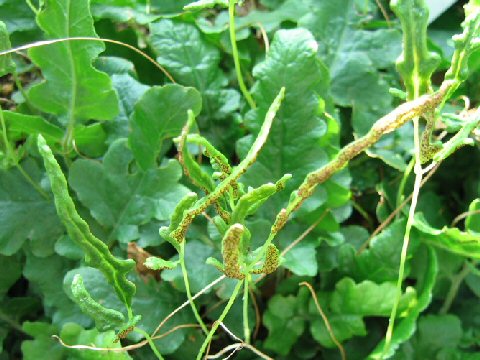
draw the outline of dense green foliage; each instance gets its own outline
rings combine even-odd
[[[480,151],[480,85],[480,0],[460,1],[430,25],[425,0],[0,0],[0,359],[201,359],[219,353],[218,358],[252,359],[480,359]]]

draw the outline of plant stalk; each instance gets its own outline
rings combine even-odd
[[[404,237],[400,260],[399,273],[396,290],[395,300],[393,305],[385,338],[385,343],[381,358],[383,359],[384,355],[388,352],[391,343],[395,321],[400,300],[402,293],[402,287],[406,263],[411,230],[413,226],[415,212],[417,204],[422,181],[423,171],[420,160],[420,151],[421,153],[420,138],[419,119],[418,117],[413,120],[414,126],[415,161],[414,168],[415,176],[415,180],[412,201],[409,211]]]
[[[245,84],[242,73],[238,50],[236,37],[235,20],[235,10],[236,0],[229,0],[229,25],[230,39],[232,48],[232,52],[237,78],[239,85],[241,91],[251,108],[254,109],[256,108],[256,104],[252,96],[249,92]]]
[[[243,306],[243,318],[244,338],[244,342],[248,344],[250,344],[250,339],[251,335],[250,331],[248,315],[248,310],[249,292],[249,288],[250,274],[247,274],[247,275],[244,280]]]
[[[139,333],[143,335],[147,341],[152,350],[156,356],[158,360],[164,360],[163,356],[160,353],[156,347],[152,339],[148,333],[142,329],[141,329],[135,326],[134,331]]]
[[[185,263],[185,240],[181,245],[179,255],[179,259],[181,267],[184,283],[187,295],[191,308],[198,323],[201,327],[203,331],[207,336],[208,330],[200,315],[192,297],[188,276],[188,274]]]
[[[225,318],[229,311],[233,305],[243,283],[243,281],[238,281],[223,311],[217,321],[213,325],[205,340],[202,345],[198,354],[197,355],[196,360],[201,360],[204,353],[208,345],[212,339],[216,331]]]

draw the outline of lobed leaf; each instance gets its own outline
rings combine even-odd
[[[430,92],[431,84],[430,79],[440,62],[439,56],[435,53],[429,51],[427,45],[427,30],[429,15],[428,8],[424,0],[392,0],[390,6],[401,21],[403,33],[403,51],[397,62],[397,68],[404,81],[407,92],[407,99],[412,100],[426,93]]]
[[[286,192],[271,202],[276,211],[288,198],[288,194],[299,185],[303,177],[326,162],[329,156],[319,145],[320,140],[327,130],[325,123],[319,110],[322,96],[327,98],[328,84],[328,73],[326,67],[317,57],[318,45],[311,33],[303,29],[294,30],[281,30],[276,33],[269,52],[264,61],[255,67],[254,75],[257,80],[251,92],[259,108],[247,114],[246,126],[253,134],[257,134],[265,113],[281,87],[286,87],[287,93],[284,104],[278,114],[278,119],[273,125],[267,142],[256,163],[252,166],[252,170],[243,176],[243,181],[250,186],[258,187],[275,179],[279,179],[285,174],[295,174],[286,187]],[[245,154],[249,146],[253,142],[254,136],[247,136],[236,143],[240,155]]]
[[[162,19],[150,25],[150,35],[149,39],[152,47],[157,56],[157,61],[168,70],[179,84],[195,87],[202,95],[202,113],[198,118],[198,124],[203,135],[209,139],[215,146],[224,145],[238,131],[236,126],[232,126],[233,114],[240,106],[240,94],[236,90],[228,88],[228,79],[220,64],[222,57],[221,53],[194,24],[183,22],[178,19]]]
[[[77,122],[93,119],[102,120],[108,120],[118,115],[118,99],[108,75],[95,69],[92,65],[92,61],[105,49],[101,42],[69,41],[48,46],[33,48],[29,50],[29,54],[34,63],[38,65],[42,71],[45,81],[32,87],[28,93],[30,102],[41,111],[54,114],[60,116],[65,124],[72,128]],[[45,0],[42,9],[37,16],[37,23],[49,39],[83,36],[88,37],[97,37],[90,12],[88,0]]]
[[[187,193],[188,189],[178,183],[182,175],[178,162],[171,160],[160,167],[150,168],[144,171],[142,169],[130,170],[133,159],[132,153],[128,148],[126,139],[121,139],[114,142],[104,156],[103,163],[93,160],[79,159],[72,164],[69,175],[69,182],[80,200],[90,211],[92,215],[107,231],[107,244],[116,239],[124,243],[140,238],[139,227],[153,220],[167,220],[170,216],[177,199]]]
[[[133,153],[137,162],[143,170],[157,167],[157,158],[162,149],[162,145],[165,140],[179,135],[183,126],[187,120],[187,111],[191,109],[195,115],[199,114],[202,107],[200,94],[196,89],[188,88],[178,85],[166,85],[162,87],[158,86],[148,89],[135,106],[134,111],[130,118],[131,132],[129,136],[129,143]]]
[[[61,225],[55,213],[55,208],[50,198],[46,198],[33,188],[18,169],[0,170],[0,254],[9,256],[20,250],[28,239],[32,250],[37,256],[45,257],[53,254],[53,247],[56,240],[63,232]],[[38,166],[32,158],[28,158],[20,163],[25,172],[36,182],[40,182],[42,175]]]
[[[415,216],[415,221],[413,225],[416,230],[420,232],[419,236],[421,240],[432,246],[438,247],[450,252],[463,256],[476,259],[480,259],[480,234],[472,232],[464,232],[456,228],[443,227],[442,229],[435,229],[429,225],[421,213],[420,213]]]
[[[417,320],[421,314],[431,303],[433,290],[436,283],[438,270],[438,262],[436,253],[430,246],[428,249],[428,258],[423,278],[419,282],[417,289],[418,296],[416,305],[410,309],[408,314],[405,318],[400,320],[394,330],[388,351],[386,354],[383,353],[385,340],[382,340],[371,353],[368,358],[370,360],[390,359],[395,353],[399,346],[410,338],[415,333]]]

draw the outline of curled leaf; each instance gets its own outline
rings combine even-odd
[[[169,261],[162,259],[158,257],[151,257],[147,258],[144,264],[147,268],[154,270],[162,270],[166,269],[170,270],[175,268],[179,263],[179,261]]]
[[[135,267],[135,263],[132,259],[126,260],[120,260],[113,256],[110,252],[107,245],[93,235],[87,223],[81,218],[76,209],[73,201],[69,194],[67,182],[63,173],[51,150],[43,137],[39,134],[38,139],[38,149],[44,161],[45,166],[50,182],[58,215],[60,219],[66,228],[70,237],[84,252],[87,265],[94,267],[100,270],[114,288],[118,297],[125,304],[130,316],[132,298],[135,292],[135,285],[127,279],[126,274]]]
[[[222,251],[224,267],[224,272],[227,277],[239,279],[242,279],[246,276],[241,272],[240,263],[240,249],[242,236],[244,232],[244,227],[240,224],[233,224],[228,230],[223,239],[222,246]]]
[[[106,308],[94,300],[88,292],[84,285],[82,276],[80,274],[76,274],[73,279],[71,286],[74,301],[80,308],[82,312],[94,319],[97,329],[101,331],[105,331],[113,329],[120,326],[125,322],[125,318],[123,314],[115,310]]]
[[[258,274],[262,274],[260,273],[267,274],[267,275],[274,272],[278,267],[280,263],[280,253],[276,246],[272,244],[270,244],[267,248],[265,256],[265,260],[263,265],[261,269],[254,270],[253,273]]]

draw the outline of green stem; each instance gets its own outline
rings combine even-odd
[[[27,93],[26,92],[21,82],[17,72],[16,69],[12,72],[12,73],[14,80],[18,90],[19,90],[23,97],[27,106],[28,106],[29,110],[35,113],[36,111],[28,99]]]
[[[35,190],[40,193],[40,195],[46,199],[50,199],[49,195],[37,184],[23,168],[20,164],[17,163],[15,166],[17,169],[22,175],[26,180],[26,181],[30,183]]]
[[[33,4],[31,1],[32,0],[26,0],[27,5],[29,6],[31,10],[36,14],[34,15],[38,15],[39,11]]]
[[[404,199],[404,192],[406,184],[407,181],[414,167],[415,161],[413,158],[408,165],[404,173],[398,189],[396,201],[396,208],[398,208],[403,201]],[[397,215],[397,219],[398,219],[401,213],[400,211]]]
[[[250,330],[248,318],[248,308],[249,292],[249,288],[250,274],[249,274],[245,277],[244,282],[243,304],[243,317],[244,339],[245,343],[249,344],[250,342]]]
[[[372,228],[373,226],[373,221],[372,219],[366,210],[357,202],[353,199],[351,199],[351,202],[354,209],[358,211],[361,216],[367,221],[369,228]]]
[[[204,342],[203,343],[199,352],[197,355],[196,360],[201,360],[203,355],[213,336],[218,328],[225,318],[229,311],[233,305],[243,283],[243,281],[238,281],[227,304],[224,309],[217,321],[213,325]]]
[[[256,108],[256,104],[251,95],[247,89],[243,79],[239,57],[239,55],[236,38],[235,19],[235,10],[236,0],[229,0],[229,24],[230,38],[232,49],[232,53],[234,61],[236,73],[240,89],[251,108],[254,109]]]
[[[447,314],[453,302],[457,295],[459,288],[465,277],[469,275],[471,271],[471,267],[469,265],[467,260],[460,272],[452,278],[451,285],[448,293],[446,297],[443,305],[439,312],[441,314]]]
[[[152,339],[147,332],[135,326],[134,331],[143,335],[148,342],[152,350],[156,356],[158,360],[164,360],[163,356],[160,353],[156,347]]]
[[[2,321],[9,325],[12,328],[24,334],[25,334],[25,332],[22,327],[19,323],[12,319],[6,314],[2,311],[0,311],[0,321]]]
[[[151,0],[147,0],[146,3],[146,13],[147,15],[150,14],[151,10]]]
[[[415,161],[414,169],[415,175],[415,180],[412,201],[409,211],[409,214],[406,226],[401,254],[398,279],[397,281],[396,294],[389,320],[389,324],[387,330],[385,338],[385,343],[381,358],[383,359],[385,355],[388,351],[391,343],[395,321],[400,300],[402,293],[402,287],[407,257],[408,248],[410,240],[410,233],[413,226],[415,212],[422,180],[422,169],[420,161],[420,154],[421,148],[420,146],[419,121],[418,117],[413,120],[414,126]]]
[[[185,263],[185,240],[181,245],[179,255],[179,259],[183,276],[184,283],[188,299],[193,312],[196,319],[205,334],[208,334],[208,330],[199,313],[192,297],[187,271]]]

